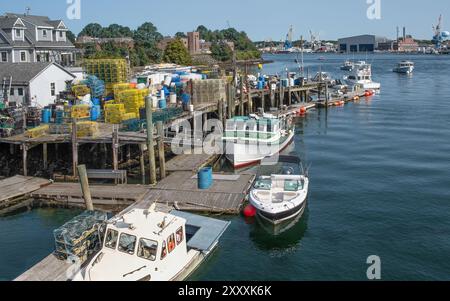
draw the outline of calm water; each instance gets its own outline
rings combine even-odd
[[[369,255],[379,255],[382,261],[382,276],[384,280],[450,280],[450,88],[449,84],[450,56],[424,56],[368,55],[367,60],[373,64],[374,80],[382,83],[381,95],[342,107],[309,112],[306,118],[298,120],[295,145],[290,149],[312,165],[310,172],[311,182],[308,209],[304,217],[288,230],[277,236],[269,234],[258,221],[235,217],[221,241],[220,247],[214,255],[192,278],[200,280],[364,280],[366,276],[366,260]],[[0,279],[11,279],[49,253],[53,247],[51,231],[72,216],[73,212],[61,210],[40,210],[0,219]],[[320,67],[337,77],[343,76],[338,66],[348,57],[341,55],[326,55],[326,61],[318,61],[318,55],[305,55],[305,62],[313,75]],[[295,71],[294,56],[267,57],[277,62],[265,67],[264,73],[284,72],[285,67]],[[395,64],[402,59],[410,59],[416,62],[416,71],[412,77],[395,74],[391,71]],[[367,59],[363,55],[355,59]]]

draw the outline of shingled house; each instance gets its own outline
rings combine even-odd
[[[63,66],[70,66],[74,64],[75,60],[75,54],[77,51],[75,47],[67,38],[68,29],[62,20],[50,20],[49,17],[7,13],[0,17],[0,62],[13,63],[52,62],[58,63]]]

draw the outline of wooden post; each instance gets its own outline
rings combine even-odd
[[[265,112],[265,95],[263,90],[261,93],[261,103],[262,111]]]
[[[139,145],[140,149],[140,170],[142,178],[142,184],[145,185],[145,158],[144,156],[145,144],[141,144]]]
[[[239,115],[242,116],[244,115],[244,109],[243,105],[244,101],[244,85],[243,78],[241,75],[240,80],[240,89],[241,93],[240,96],[239,111]],[[246,92],[249,93],[250,93],[250,90]]]
[[[157,125],[158,141],[158,152],[160,172],[160,178],[163,179],[166,177],[166,164],[165,159],[164,138],[164,129],[162,121],[158,121],[156,125]]]
[[[222,123],[223,122],[223,118],[224,112],[223,114],[224,108],[223,103],[223,99],[219,99],[218,104],[218,111],[219,119]],[[204,126],[206,123],[205,121]]]
[[[292,94],[290,85],[289,84],[288,91],[288,106],[291,106],[292,102]]]
[[[85,165],[79,165],[78,168],[78,173],[82,191],[84,200],[85,200],[86,209],[89,211],[93,211],[94,209],[90,191],[87,173]]]
[[[43,166],[44,170],[47,170],[48,166],[48,150],[47,143],[43,143]]]
[[[117,125],[113,125],[112,142],[112,146],[113,164],[113,168],[116,172],[118,169],[118,157],[119,153],[118,152],[119,146],[118,127]]]
[[[28,176],[27,163],[27,158],[28,146],[25,143],[23,144],[22,145],[23,164],[23,174],[25,177]]]
[[[157,183],[156,170],[155,156],[154,141],[153,129],[152,110],[152,100],[150,96],[146,96],[146,109],[147,131],[147,144],[149,156],[150,178],[150,183],[151,185],[155,185]]]
[[[77,120],[73,118],[72,123],[72,160],[73,176],[75,177],[77,176],[78,156],[78,150],[77,131]]]

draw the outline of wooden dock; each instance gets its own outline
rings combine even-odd
[[[136,185],[91,185],[90,187],[92,200],[95,206],[128,206],[140,201],[141,201],[149,190],[150,186]],[[84,201],[80,183],[54,183],[50,185],[37,190],[31,193],[30,196],[34,199],[53,202],[57,204],[72,206],[80,206],[84,207],[85,202]]]
[[[166,163],[166,170],[169,172],[188,171],[192,172],[196,172],[201,168],[207,165],[211,164],[218,159],[218,155],[210,155],[204,154],[202,150],[199,154],[195,154],[195,149],[193,154],[184,154],[178,155]]]
[[[197,176],[188,171],[179,171],[172,174],[157,184],[155,188],[150,189],[142,201],[137,203],[132,207],[141,208],[149,208],[152,203],[156,202],[174,207],[179,210],[194,212],[230,214],[238,214],[249,190],[254,182],[255,175],[251,174],[234,175],[218,174],[213,174],[214,182],[211,188],[206,190],[199,190]]]
[[[29,195],[33,192],[51,184],[51,181],[49,180],[38,178],[19,176],[8,178],[0,181],[0,215],[5,214],[30,205]]]

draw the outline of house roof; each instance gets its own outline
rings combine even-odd
[[[76,48],[71,42],[67,40],[66,42],[60,41],[37,41],[35,27],[43,27],[57,29],[61,22],[64,26],[64,30],[67,29],[62,21],[63,20],[51,20],[47,17],[43,16],[25,15],[16,14],[12,13],[7,13],[3,16],[0,16],[0,35],[5,36],[7,43],[11,46],[25,46],[48,47],[57,48],[55,47]],[[19,18],[25,25],[25,41],[13,41],[10,33],[3,31],[6,29],[12,28],[13,26]]]
[[[43,71],[49,67],[50,65],[54,65],[66,72],[75,78],[75,76],[71,73],[59,65],[54,63],[48,62],[38,62],[36,63],[0,63],[0,79],[13,77],[13,83],[28,83]]]

